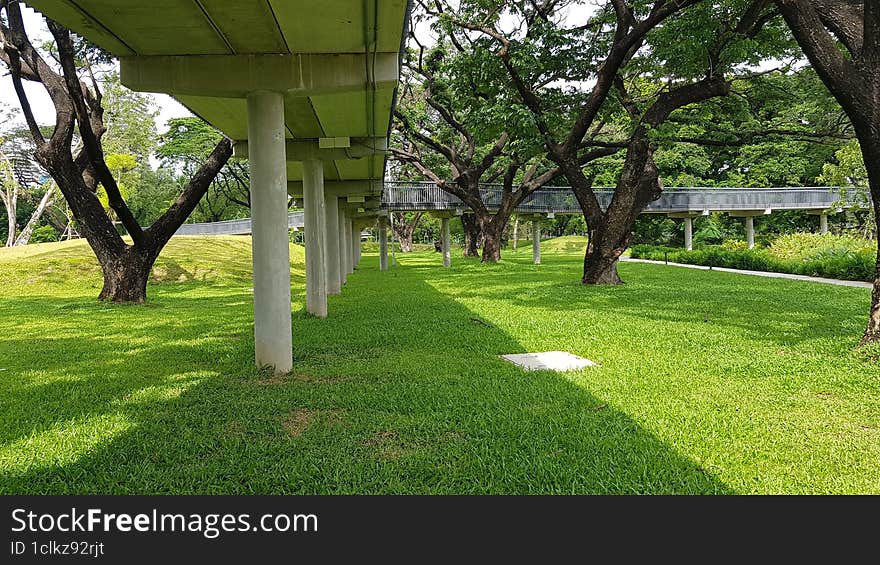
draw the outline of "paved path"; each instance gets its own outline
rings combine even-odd
[[[722,272],[748,275],[759,276],[769,278],[777,278],[801,281],[812,282],[850,287],[872,289],[873,285],[867,282],[859,281],[841,280],[782,273],[733,269],[717,267],[712,267],[711,270]],[[644,263],[658,265],[665,265],[703,270],[710,270],[709,266],[687,264],[640,259],[624,257],[622,261]]]

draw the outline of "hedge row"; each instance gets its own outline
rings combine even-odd
[[[746,270],[776,272],[848,280],[873,282],[876,270],[876,253],[866,251],[818,250],[814,255],[801,259],[783,259],[775,257],[766,249],[738,250],[727,249],[721,246],[707,246],[688,251],[678,248],[644,245],[635,245],[631,251],[631,257],[653,260]]]

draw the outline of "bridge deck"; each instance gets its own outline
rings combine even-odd
[[[676,188],[666,188],[661,197],[646,208],[645,213],[672,214],[700,214],[713,211],[734,212],[785,210],[803,210],[832,212],[839,206],[844,192],[847,202],[857,197],[853,190],[832,187],[780,188]],[[458,198],[440,189],[432,183],[407,183],[386,181],[381,205],[382,209],[390,211],[435,211],[467,210],[467,206]],[[518,213],[555,214],[582,214],[581,210],[570,187],[550,187],[535,192],[515,209]],[[251,233],[251,219],[246,219],[197,224],[185,224],[178,230],[177,235],[231,235]],[[488,185],[480,194],[490,210],[497,209],[502,197],[502,189]],[[288,219],[288,228],[302,229],[304,225],[303,212],[290,212]],[[613,195],[612,189],[604,188],[597,191],[601,207],[607,208]]]
[[[778,188],[683,188],[671,187],[664,190],[660,198],[647,206],[645,213],[680,213],[712,211],[730,212],[764,210],[830,210],[836,207],[841,199],[841,189],[832,187]],[[467,209],[459,198],[440,189],[432,183],[386,182],[382,200],[382,209],[398,211],[443,210]],[[516,212],[529,213],[581,214],[581,210],[573,193],[569,187],[550,187],[535,192],[516,208]],[[488,186],[480,191],[482,199],[490,210],[498,209],[504,192],[498,186]],[[602,208],[607,208],[613,196],[613,188],[601,188],[596,191]]]

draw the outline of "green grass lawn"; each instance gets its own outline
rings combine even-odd
[[[456,257],[452,269],[443,270],[439,253],[397,254],[399,265],[389,273],[379,273],[377,255],[367,255],[339,297],[330,298],[330,318],[321,321],[304,314],[303,249],[291,246],[295,372],[285,379],[259,374],[252,366],[253,351],[249,238],[175,238],[158,262],[147,306],[109,306],[95,300],[102,282],[95,261],[84,243],[44,244],[0,253],[0,493],[880,493],[880,365],[854,352],[870,302],[867,290],[642,264],[622,264],[623,287],[590,288],[579,285],[582,241],[547,241],[542,266],[532,266],[529,246],[505,254],[504,263],[490,267]],[[502,353],[567,349],[602,366],[568,373],[524,372],[497,357]]]

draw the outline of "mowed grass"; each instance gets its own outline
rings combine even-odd
[[[295,372],[282,378],[259,373],[252,366],[253,346],[249,238],[174,238],[158,263],[147,306],[110,306],[95,300],[102,281],[95,261],[83,242],[39,245],[0,253],[0,493],[880,493],[880,364],[854,352],[870,300],[866,290],[641,264],[622,264],[623,287],[591,288],[579,285],[583,240],[547,242],[542,265],[532,266],[529,246],[506,254],[502,263],[491,267],[455,256],[453,269],[443,270],[439,253],[398,254],[395,269],[381,274],[376,255],[367,255],[340,295],[330,299],[330,317],[323,321],[304,314],[303,249],[291,246]],[[563,349],[599,362],[600,366],[570,373],[526,372],[498,358],[499,354]]]

